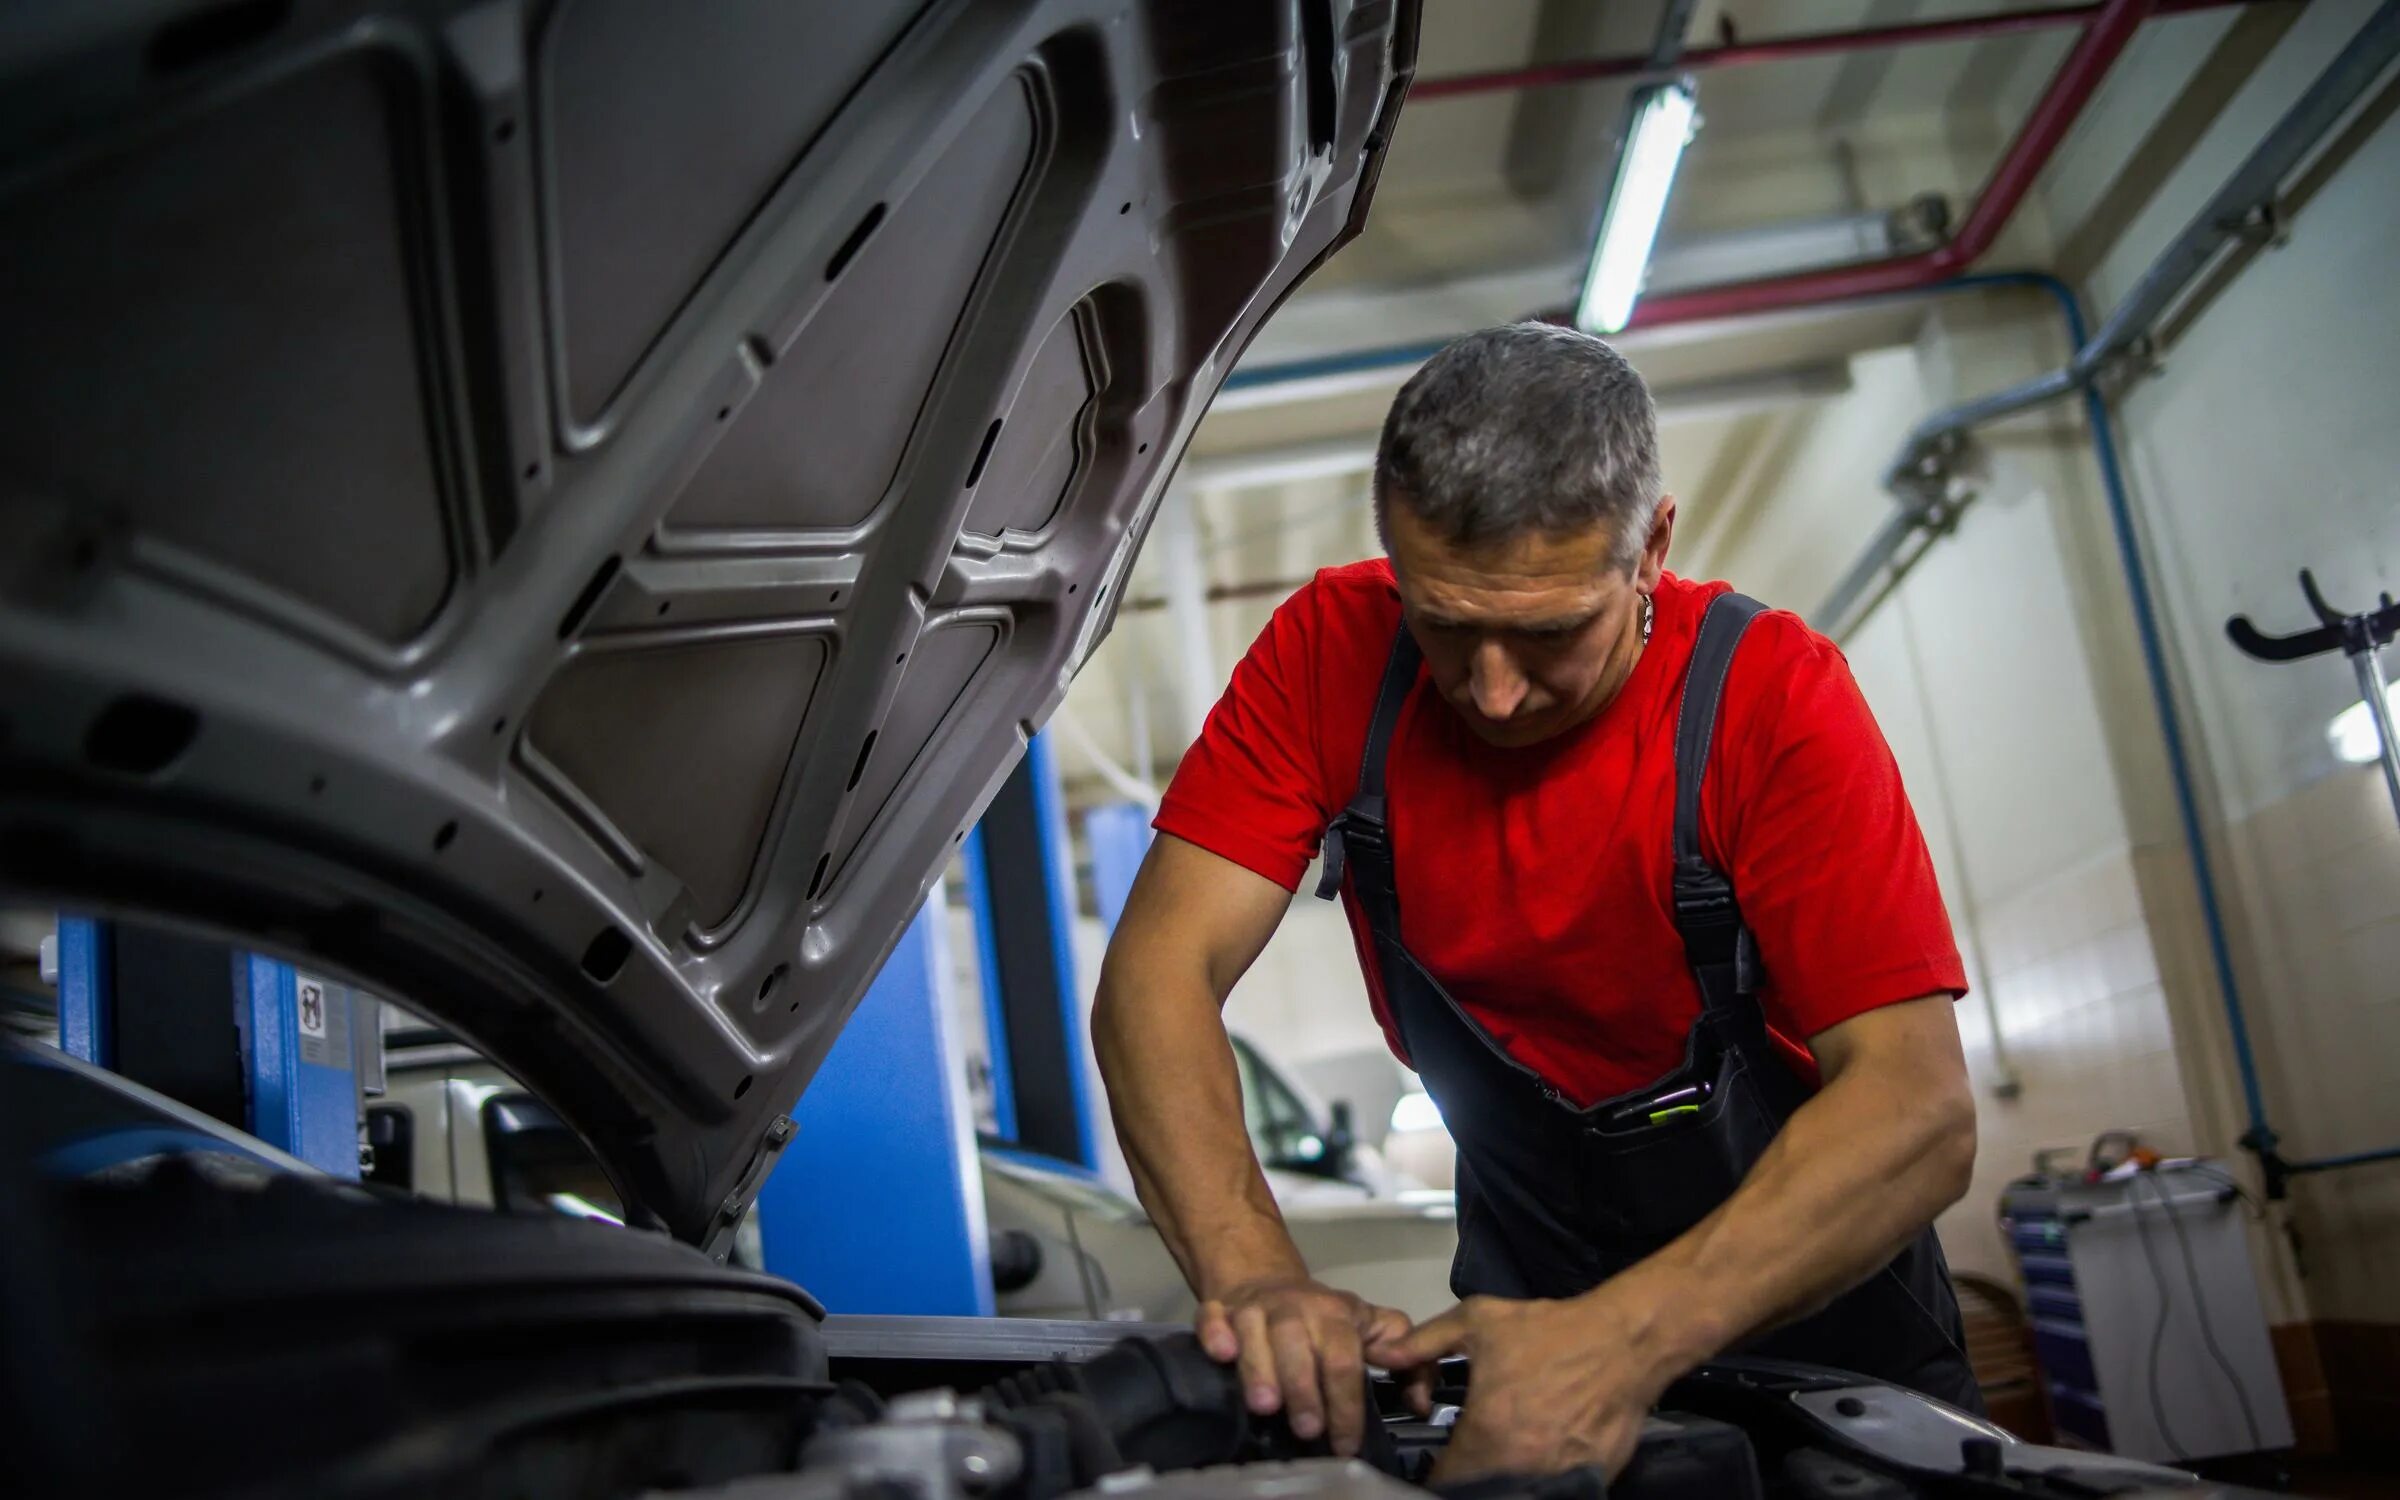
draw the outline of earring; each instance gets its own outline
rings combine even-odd
[[[1652,596],[1645,594],[1643,598],[1643,611],[1640,629],[1642,643],[1647,644],[1651,637],[1654,624],[1655,606]]]

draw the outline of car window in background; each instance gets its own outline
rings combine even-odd
[[[1262,1164],[1292,1170],[1320,1170],[1326,1146],[1317,1126],[1297,1097],[1244,1039],[1233,1038],[1246,1126]]]
[[[529,1094],[498,1094],[483,1104],[482,1115],[495,1208],[504,1212],[552,1212],[622,1224],[624,1211],[618,1194],[586,1144],[546,1106]]]

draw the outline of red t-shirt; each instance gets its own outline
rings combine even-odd
[[[1654,634],[1618,696],[1590,722],[1541,745],[1504,750],[1481,742],[1421,677],[1401,713],[1388,760],[1389,815],[1405,945],[1510,1053],[1582,1105],[1645,1086],[1677,1067],[1700,1000],[1672,919],[1670,884],[1674,728],[1682,680],[1705,605],[1729,587],[1666,576],[1655,596]],[[1804,1078],[1816,1076],[1800,1040],[1878,1006],[1967,988],[1932,866],[1892,757],[1838,649],[1785,611],[1752,622],[1728,675],[1702,802],[1702,850],[1731,880],[1766,965],[1765,1014]],[[1378,682],[1402,612],[1388,561],[1379,559],[1323,571],[1283,604],[1247,654],[1166,792],[1155,826],[1295,890],[1332,819],[1353,795]],[[1343,895],[1379,1020],[1399,1054],[1359,906]]]

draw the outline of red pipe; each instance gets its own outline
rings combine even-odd
[[[2109,10],[2104,2],[2047,9],[1997,12],[1880,27],[1779,37],[1687,50],[1668,68],[1654,67],[1643,53],[1570,60],[1513,69],[1418,79],[1408,91],[1409,102],[1639,76],[1661,76],[1919,43],[1970,39],[2094,24]],[[2157,15],[2177,14],[2251,3],[2255,0],[2163,0],[2154,8]]]
[[[2106,0],[2005,152],[1956,236],[1932,250],[1875,262],[1697,289],[1637,301],[1628,328],[1639,328],[1712,319],[1914,289],[1961,274],[1988,251],[2136,31],[2157,5],[2157,0]]]

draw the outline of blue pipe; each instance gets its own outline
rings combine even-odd
[[[1222,384],[1223,391],[1253,388],[1425,362],[1454,340],[1445,339],[1430,342],[1346,352],[1270,365],[1235,369]]]
[[[2259,1156],[2274,1192],[2282,1175],[2295,1169],[2322,1170],[2324,1166],[2284,1162],[2276,1153],[2278,1137],[2270,1126],[2211,859],[2200,816],[2196,781],[2176,702],[2152,589],[2135,526],[2111,418],[2104,399],[2089,381],[2078,382],[2146,670],[2167,753],[2179,820],[2190,858],[2214,975],[2218,983],[2250,1124],[2240,1143]],[[2035,270],[1969,274],[1898,296],[2005,289],[2033,289],[2049,295],[2058,306],[2071,344],[2070,371],[2091,340],[2073,290],[2055,275]]]
[[[2283,1170],[2291,1176],[2338,1169],[2358,1165],[2400,1159],[2400,1146],[2283,1163]]]
[[[2172,686],[2163,637],[2123,475],[2111,416],[2099,391],[2086,382],[2081,393],[2145,665],[2168,756],[2179,821],[2189,851],[2214,973],[2219,985],[2250,1123],[2242,1142],[2263,1158],[2272,1157],[2278,1138],[2269,1124],[2215,878],[2200,816],[2196,782]],[[1970,289],[2007,286],[2039,289],[2053,298],[2061,312],[2074,350],[2079,354],[2090,340],[2075,294],[2058,277],[2040,271],[1965,276],[1947,285]]]
[[[2281,1197],[2284,1181],[2293,1176],[2400,1159],[2400,1146],[2299,1160],[2284,1159],[2278,1152],[2279,1137],[2269,1122],[2211,860],[2200,819],[2196,783],[2170,677],[2157,613],[2124,479],[2112,419],[2099,391],[2086,379],[2080,387],[2111,522],[2168,756],[2179,820],[2190,857],[2213,969],[2221,994],[2250,1124],[2240,1143],[2259,1158],[2271,1196]],[[2050,295],[2058,305],[2078,357],[2091,345],[2075,295],[2060,279],[2047,273],[2026,271],[1970,275],[1923,290],[1931,292],[2031,287]]]
[[[2282,1163],[2275,1151],[2278,1138],[2269,1123],[2213,868],[2200,816],[2196,781],[2173,690],[2153,593],[2135,525],[2110,413],[2099,391],[2088,381],[2078,381],[2113,532],[2167,754],[2181,830],[2190,855],[2212,966],[2221,994],[2250,1124],[2241,1143],[2260,1156],[2271,1180],[2298,1164]],[[2073,290],[2053,274],[2030,270],[1970,274],[1881,300],[1915,295],[2027,288],[2047,294],[2058,305],[2070,342],[2069,371],[2074,370],[2091,338]]]

